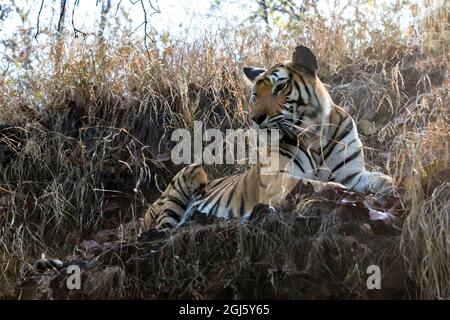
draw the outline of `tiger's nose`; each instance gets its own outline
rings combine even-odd
[[[257,116],[252,117],[252,120],[259,125],[267,118],[267,115],[266,114],[262,114]]]

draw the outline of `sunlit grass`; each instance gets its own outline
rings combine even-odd
[[[0,292],[12,289],[17,281],[32,272],[31,263],[43,253],[63,258],[71,255],[79,242],[101,228],[112,228],[143,215],[147,205],[156,198],[177,170],[170,162],[157,160],[171,150],[170,132],[179,127],[192,128],[194,120],[203,120],[209,128],[242,128],[248,125],[245,113],[249,88],[240,71],[244,65],[267,66],[288,59],[296,43],[304,43],[317,53],[320,66],[320,77],[327,83],[334,100],[350,111],[360,125],[363,119],[372,124],[375,133],[367,134],[360,128],[369,166],[392,175],[398,185],[405,214],[398,259],[402,259],[411,277],[421,288],[418,298],[450,298],[449,248],[450,132],[448,96],[448,30],[441,24],[449,18],[439,12],[439,18],[413,43],[391,37],[361,40],[362,46],[350,54],[344,35],[317,22],[305,36],[291,29],[292,38],[281,37],[274,41],[259,37],[254,30],[225,30],[239,33],[240,37],[205,37],[192,44],[166,42],[163,47],[140,50],[142,44],[125,39],[112,39],[108,45],[93,38],[89,42],[68,38],[62,43],[40,45],[39,49],[49,53],[47,58],[28,69],[18,57],[15,68],[0,77],[0,121],[18,128],[23,148],[12,161],[0,165]],[[207,167],[212,176],[222,176],[244,169],[236,166]]]

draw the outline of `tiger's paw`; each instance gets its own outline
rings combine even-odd
[[[387,196],[396,196],[396,190],[393,179],[389,176],[378,172],[371,172],[370,182],[369,183],[367,192],[375,195],[376,196],[386,197]]]
[[[343,190],[347,189],[345,186],[339,183],[335,182],[321,182],[323,181],[305,179],[303,182],[313,187],[314,191],[314,192],[318,193],[327,190],[334,189],[339,189]]]

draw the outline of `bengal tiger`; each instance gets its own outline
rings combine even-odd
[[[299,182],[311,187],[316,193],[329,188],[346,188],[340,184],[331,182],[325,183],[315,180],[306,179],[294,176],[284,170],[270,172],[270,165],[257,164],[243,173],[209,181],[203,167],[198,164],[185,166],[173,179],[160,197],[147,211],[142,222],[143,230],[172,228],[189,220],[194,212],[201,212],[208,216],[213,216],[228,219],[238,217],[246,219],[255,206],[259,204],[279,205],[294,188],[299,188]],[[265,166],[268,170],[262,172]]]
[[[312,184],[316,187],[324,186],[343,187],[357,192],[390,195],[394,194],[395,190],[392,178],[379,172],[366,171],[363,150],[354,120],[345,110],[334,104],[329,94],[317,75],[318,66],[316,57],[311,50],[303,46],[297,46],[291,61],[274,65],[268,70],[246,66],[243,70],[245,75],[252,83],[251,97],[249,103],[251,111],[249,115],[254,124],[261,129],[278,129],[280,133],[279,150],[279,170],[268,174],[261,175],[262,164],[258,164],[246,172],[208,182],[206,174],[200,165],[188,166],[177,175],[161,198],[149,208],[145,216],[144,223],[145,229],[152,228],[172,227],[183,223],[195,211],[223,218],[246,217],[257,203],[272,203],[280,200],[300,182]],[[204,187],[198,188],[201,183]]]

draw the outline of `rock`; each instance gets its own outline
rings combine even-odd
[[[64,264],[61,260],[57,259],[48,259],[48,263],[53,267],[58,270],[61,270]]]
[[[362,119],[358,124],[358,128],[360,133],[365,136],[369,136],[375,134],[377,130],[376,129],[375,125],[371,122],[365,119]]]
[[[35,265],[36,270],[41,273],[45,272],[48,268],[49,267],[48,262],[46,258],[44,252],[41,256],[41,258],[36,261],[34,265]]]

